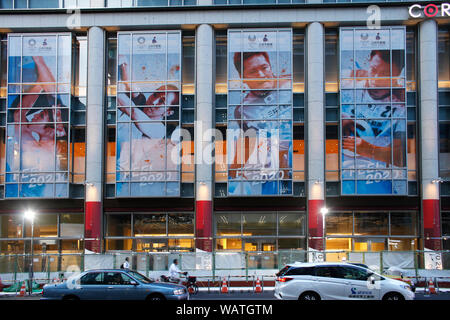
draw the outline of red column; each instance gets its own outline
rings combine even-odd
[[[98,253],[102,253],[101,239],[102,211],[102,207],[101,202],[92,201],[85,203],[85,249]]]
[[[323,217],[320,211],[326,201],[322,200],[308,200],[308,225],[309,243],[308,247],[317,250],[324,250],[323,244],[324,240],[323,235],[324,237],[323,230]]]
[[[440,235],[441,236],[440,206],[440,201],[433,199],[425,199],[422,201],[423,213],[424,239],[424,248],[432,250],[442,250]]]
[[[196,201],[196,221],[195,225],[196,233],[196,248],[208,252],[212,252],[212,236],[213,238],[212,229],[212,201],[206,200],[200,201]]]

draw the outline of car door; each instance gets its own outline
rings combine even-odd
[[[82,300],[102,300],[106,299],[105,295],[106,291],[103,281],[103,272],[89,272],[82,276],[74,287],[74,294]]]
[[[376,300],[380,299],[380,278],[375,275],[367,269],[354,266],[342,266],[341,269],[344,275],[344,279],[346,280],[346,293],[347,299],[352,300]]]
[[[329,300],[333,300],[344,299],[345,295],[346,286],[346,282],[339,271],[336,266],[318,266],[314,269],[316,270],[315,281],[315,286],[317,290],[323,299]]]
[[[141,300],[143,299],[139,284],[137,285],[133,285],[132,282],[137,282],[131,278],[124,272],[108,272],[104,274],[107,292],[106,294],[108,300]]]

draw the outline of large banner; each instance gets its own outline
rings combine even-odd
[[[364,28],[340,28],[340,96],[341,118],[341,161],[342,195],[407,195],[407,134],[405,74],[406,69],[405,46],[406,40],[405,27],[385,27],[375,30]]]
[[[166,32],[118,32],[117,122],[116,165],[116,197],[147,197],[180,196],[180,157],[181,145],[179,141],[180,115],[181,63],[181,31],[170,31]]]
[[[292,195],[292,157],[293,119],[292,84],[292,29],[229,29],[228,34],[228,97],[227,144],[228,166],[228,196]]]
[[[70,100],[72,72],[72,38],[70,34],[8,34],[8,78],[6,175],[5,198],[29,197],[34,198],[61,198],[68,197],[69,147]]]

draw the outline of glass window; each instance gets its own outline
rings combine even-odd
[[[103,281],[105,285],[130,285],[132,280],[132,279],[125,274],[121,272],[108,272],[104,273],[104,281]]]
[[[71,106],[70,92],[73,75],[71,70],[72,62],[72,36],[65,34],[43,34],[39,35],[23,34],[10,35],[8,46],[16,50],[8,50],[9,67],[8,78],[8,85],[17,88],[24,83],[23,90],[19,93],[8,97],[9,104],[7,109],[11,116],[7,122],[16,122],[8,127],[8,136],[16,138],[7,140],[15,150],[7,158],[7,171],[17,177],[12,178],[9,182],[17,182],[5,185],[5,198],[11,198],[23,197],[28,198],[68,198],[70,144],[69,146],[69,113]],[[39,53],[38,46],[45,46],[46,50],[45,54]],[[14,121],[13,115],[25,115],[18,121]]]
[[[61,252],[64,253],[79,253],[83,251],[84,251],[84,242],[81,240],[61,240]]]
[[[183,87],[182,94],[194,94],[195,92],[194,86],[195,80],[195,36],[193,35],[191,36],[183,35],[182,39],[183,45],[183,59],[182,63],[183,67],[182,72],[182,80],[183,84],[182,89]]]
[[[315,267],[306,267],[298,268],[292,267],[294,268],[290,268],[284,275],[286,276],[291,275],[307,275],[314,276],[315,274]]]
[[[216,94],[221,93],[227,93],[227,38],[226,34],[223,34],[217,31],[216,38]]]
[[[336,267],[326,267],[320,266],[315,268],[316,276],[321,277],[337,278],[341,278],[342,277],[340,273],[338,272],[338,268]]]
[[[80,284],[83,285],[99,285],[103,284],[103,273],[99,272],[90,272],[80,278]]]
[[[407,212],[403,213],[399,212],[392,212],[390,217],[391,229],[391,235],[416,235],[417,231],[416,230],[417,221],[416,223],[416,212]]]
[[[131,214],[111,214],[107,215],[107,236],[130,237],[131,235]]]
[[[194,241],[191,237],[190,239],[168,239],[168,250],[171,251],[192,251],[194,247]]]
[[[415,30],[411,30],[407,29],[406,38],[406,64],[407,68],[406,72],[407,80],[407,91],[416,91],[416,75],[415,77],[416,69],[416,55],[415,53],[416,49],[416,45],[415,41],[417,37],[416,38]]]
[[[325,33],[325,92],[337,92],[338,90],[338,38],[337,31],[328,29]]]
[[[128,251],[132,250],[132,239],[106,239],[106,250],[109,251],[125,250]]]
[[[245,251],[275,251],[276,249],[276,240],[274,239],[269,239],[265,238],[261,239],[255,239],[249,238],[251,239],[245,239],[244,248]]]
[[[21,254],[25,253],[24,246],[24,241],[14,240],[6,240],[4,241],[0,241],[0,252],[4,253],[6,252],[9,254]]]
[[[332,212],[325,215],[326,225],[326,235],[352,235],[353,231],[353,217],[352,213],[344,213]]]
[[[136,251],[139,252],[163,252],[168,250],[167,247],[168,249],[167,239],[136,239]]]
[[[351,251],[352,249],[352,238],[327,238],[326,241],[326,249],[329,250],[340,250]]]
[[[29,8],[59,8],[59,0],[28,0],[29,2]]]
[[[367,269],[353,267],[347,266],[349,267],[337,267],[342,275],[342,277],[346,279],[366,281],[370,275],[369,271],[365,270]]]
[[[298,239],[296,238],[279,238],[278,241],[278,250],[305,250],[306,246],[306,239],[302,238]]]
[[[417,239],[413,239],[395,238],[389,238],[388,243],[389,247],[389,251],[412,251],[417,250]]]
[[[338,129],[338,125],[334,125],[326,124],[326,161],[325,165],[326,171],[326,181],[339,181],[339,156],[338,154],[339,150]]]
[[[450,62],[449,58],[450,54],[450,31],[447,27],[446,29],[442,28],[444,29],[439,29],[438,38],[438,68],[439,88],[450,88]]]
[[[84,215],[82,214],[61,214],[60,217],[60,236],[63,237],[83,237],[84,233]]]
[[[134,236],[152,236],[167,235],[166,224],[166,214],[135,214],[134,217]]]
[[[450,212],[442,212],[442,235],[450,236]]]
[[[218,236],[222,236],[241,235],[241,213],[216,213],[216,232]]]
[[[0,216],[0,237],[3,238],[22,238],[23,226],[23,216],[21,215],[15,214],[17,215],[11,215],[3,214],[1,215]]]
[[[57,214],[36,214],[34,221],[34,237],[58,237],[57,226]],[[31,222],[25,219],[26,233],[26,237],[31,237]]]
[[[304,92],[305,74],[305,46],[304,39],[305,39],[303,31],[295,30],[293,36],[293,72],[294,88],[294,92],[298,93],[299,92]]]
[[[440,170],[443,174],[445,176],[449,176],[450,168],[450,123],[442,123],[442,121],[439,125],[439,139],[440,139],[439,143],[440,151],[439,158]]]
[[[178,213],[172,214],[172,213],[168,215],[168,230],[169,236],[194,236],[194,214],[176,214]]]
[[[305,125],[295,125],[293,128],[294,137],[293,144],[293,159],[294,181],[305,181],[305,146],[304,135]]]
[[[355,235],[388,235],[388,214],[385,212],[355,212]]]
[[[290,213],[286,213],[278,212],[278,235],[288,236],[290,235],[295,236],[304,235],[305,225],[305,215],[303,214]]]
[[[243,213],[242,221],[243,225],[243,236],[251,236],[260,235],[258,236],[267,235],[276,235],[276,213]]]
[[[216,250],[242,250],[242,239],[238,238],[228,238],[224,239],[216,239]]]

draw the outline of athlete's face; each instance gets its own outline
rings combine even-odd
[[[389,62],[384,61],[379,53],[376,53],[371,59],[369,63],[368,76],[369,77],[368,81],[367,86],[371,88],[380,88],[384,87],[387,89],[373,89],[369,90],[369,95],[375,100],[384,100],[388,98],[390,94],[391,80],[391,66]],[[392,64],[392,76],[394,77],[399,75],[401,71],[396,64]]]
[[[166,116],[173,114],[173,111],[167,107],[165,111],[164,105],[171,105],[178,104],[178,93],[172,92],[159,92],[151,95],[147,100],[147,105],[162,106],[160,107],[148,107],[144,108],[144,112],[152,119],[162,119]]]
[[[389,63],[385,61],[381,58],[380,54],[375,54],[371,59],[369,63],[369,68],[368,72],[369,80],[369,87],[390,87],[391,85],[390,80],[391,72]]]
[[[274,89],[276,83],[273,79],[274,77],[270,63],[263,54],[257,54],[259,55],[254,55],[244,61],[243,68],[243,79],[269,79],[264,81],[254,80],[245,80],[245,82],[249,87],[251,89]]]

